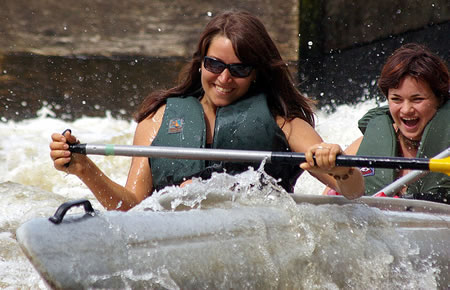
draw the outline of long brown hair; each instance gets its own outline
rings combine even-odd
[[[294,85],[293,78],[286,64],[283,60],[277,48],[260,20],[246,11],[227,11],[213,18],[206,26],[201,36],[194,54],[191,60],[180,73],[180,84],[168,90],[156,91],[145,98],[135,115],[135,119],[138,123],[154,112],[170,97],[186,95],[195,95],[202,90],[200,68],[203,59],[213,38],[218,35],[222,35],[231,40],[235,52],[240,61],[254,66],[257,74],[256,81],[253,87],[267,94],[269,106],[274,116],[281,116],[289,120],[297,117],[303,119],[314,127],[313,101],[302,95]]]
[[[450,91],[449,72],[445,62],[424,46],[416,43],[410,43],[404,45],[399,48],[389,57],[382,70],[381,75],[378,81],[378,87],[387,98],[389,89],[398,87],[402,79],[406,76],[411,76],[418,80],[426,81],[437,98],[441,107],[450,97]]]

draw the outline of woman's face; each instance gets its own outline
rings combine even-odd
[[[394,120],[396,126],[404,136],[412,140],[420,140],[422,136],[425,127],[435,114],[438,108],[438,100],[427,83],[421,80],[418,80],[410,76],[405,76],[400,82],[398,88],[392,88],[388,90],[388,101],[390,112]]]
[[[253,70],[248,77],[241,78],[232,76],[228,68],[218,74],[213,73],[207,70],[204,66],[204,62],[202,60],[201,79],[202,86],[205,92],[203,101],[207,103],[215,108],[229,105],[237,100],[247,92],[252,82],[255,78],[255,70]],[[241,62],[236,55],[231,42],[229,39],[223,36],[217,36],[212,39],[206,55],[221,61],[226,64],[236,64]]]

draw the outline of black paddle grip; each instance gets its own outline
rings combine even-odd
[[[78,151],[72,149],[72,147],[79,144],[79,142],[75,143],[71,143],[67,142],[68,145],[69,143],[69,151],[71,151],[73,153],[78,153],[85,154],[85,151],[84,153],[80,152],[76,152]],[[65,133],[68,132],[72,133],[71,129],[65,129],[62,133],[63,136],[65,136]],[[65,167],[68,167],[70,163],[69,161],[68,163],[64,164]]]
[[[360,167],[386,168],[397,169],[406,169],[429,170],[429,159],[425,158],[410,158],[396,157],[370,156],[338,155],[336,158],[336,166],[353,167],[351,166]],[[273,152],[271,156],[271,164],[276,162],[281,163],[299,164],[306,161],[305,155],[303,153],[291,152]]]
[[[73,153],[86,154],[86,144],[69,144],[69,151]]]

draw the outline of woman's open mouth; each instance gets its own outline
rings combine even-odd
[[[406,127],[411,129],[417,126],[420,120],[419,118],[403,118],[401,119],[404,124]]]

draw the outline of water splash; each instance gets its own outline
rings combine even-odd
[[[361,204],[340,206],[328,205],[296,204],[287,192],[277,185],[275,180],[266,174],[260,169],[250,170],[235,176],[224,173],[215,173],[210,180],[196,180],[183,188],[173,187],[164,189],[142,203],[134,211],[151,210],[166,211],[189,210],[193,209],[204,210],[211,208],[250,208],[267,207],[279,210],[289,215],[289,227],[280,232],[279,238],[267,237],[267,225],[263,222],[254,225],[262,234],[257,243],[259,246],[258,255],[264,258],[257,263],[264,273],[272,273],[273,283],[270,287],[313,289],[317,287],[323,289],[359,289],[369,285],[377,289],[432,289],[437,287],[436,280],[438,272],[433,263],[433,257],[417,263],[419,249],[398,233],[383,211]],[[289,249],[289,256],[272,257],[280,248]],[[295,269],[295,273],[286,274],[282,268]]]
[[[254,169],[235,176],[224,174],[214,174],[211,180],[194,180],[193,184],[181,188],[175,187],[156,193],[133,210],[133,212],[148,210],[160,211],[203,210],[214,208],[248,208],[262,206],[272,208],[288,214],[289,234],[285,237],[274,237],[277,248],[269,243],[266,225],[262,222],[253,226],[263,234],[256,246],[261,254],[259,261],[266,263],[272,282],[283,289],[296,284],[300,288],[343,289],[373,287],[371,288],[426,289],[436,288],[435,277],[439,275],[435,267],[433,255],[417,264],[412,262],[417,258],[418,248],[403,241],[383,212],[362,205],[342,206],[316,206],[309,204],[295,204],[287,193],[277,186],[275,181],[265,177],[261,171]],[[18,122],[8,121],[0,123],[0,210],[0,288],[11,289],[23,288],[32,289],[47,289],[42,280],[21,251],[15,239],[15,231],[19,225],[31,218],[53,215],[58,206],[65,201],[83,198],[89,199],[96,210],[104,210],[84,184],[75,177],[66,175],[53,168],[49,155],[50,134],[70,128],[82,142],[101,143],[131,144],[135,126],[132,122],[114,119],[110,115],[103,118],[84,117],[70,123],[54,118],[49,111],[43,110],[38,118]],[[372,100],[356,106],[341,106],[331,115],[319,111],[317,129],[326,142],[337,142],[344,148],[360,135],[355,120],[370,108],[376,106]],[[130,159],[122,157],[95,157],[94,160],[107,175],[120,184],[125,184]],[[320,194],[324,186],[304,172],[297,182],[296,193]],[[279,270],[292,254],[299,258],[293,263],[296,270],[287,276],[293,279],[288,284]],[[245,252],[240,244],[229,245],[238,263],[242,263]],[[269,259],[269,253],[280,248],[288,249],[285,257],[275,261]],[[245,283],[238,288],[251,288],[251,284]],[[232,275],[224,273],[223,282]],[[347,128],[337,131],[343,134],[336,134],[336,128]],[[216,284],[220,289],[225,284]]]

